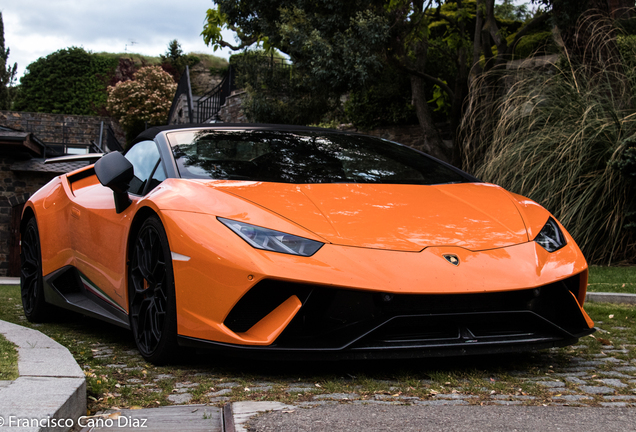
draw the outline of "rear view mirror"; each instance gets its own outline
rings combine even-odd
[[[113,152],[104,156],[95,163],[94,167],[96,175],[101,184],[113,190],[116,212],[120,213],[128,207],[132,201],[130,199],[127,192],[130,182],[134,177],[134,169],[132,164],[119,152]]]

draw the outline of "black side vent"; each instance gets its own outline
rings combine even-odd
[[[271,312],[277,307],[293,295],[298,296],[301,302],[304,302],[311,290],[309,286],[273,280],[263,280],[255,286],[245,295],[241,298],[237,304],[228,315],[224,322],[229,329],[237,333],[248,331],[255,324]]]
[[[73,183],[88,177],[95,175],[95,171],[93,167],[92,167],[85,170],[79,172],[72,175],[67,176],[68,181],[72,184]]]

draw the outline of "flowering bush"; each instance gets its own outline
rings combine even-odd
[[[166,121],[177,86],[171,75],[162,70],[158,65],[140,68],[134,75],[132,80],[119,82],[115,85],[108,88],[107,108],[112,116],[118,119],[123,128],[128,131],[134,128],[139,124],[147,121],[149,125],[161,125]]]

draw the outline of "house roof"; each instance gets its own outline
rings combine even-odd
[[[29,160],[21,161],[13,163],[10,168],[12,171],[25,172],[38,172],[60,174],[67,173],[89,165],[88,161],[69,162],[46,164],[44,163],[45,159],[43,158],[34,158]]]

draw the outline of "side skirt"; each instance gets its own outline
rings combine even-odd
[[[67,266],[53,272],[44,278],[44,295],[47,302],[62,308],[70,310],[105,321],[130,330],[128,315],[125,310],[102,292],[89,280],[73,266]]]

